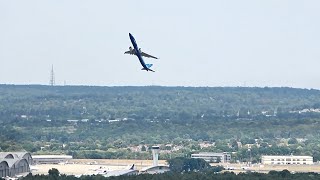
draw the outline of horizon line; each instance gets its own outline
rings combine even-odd
[[[289,86],[195,86],[177,85],[90,85],[82,84],[64,85],[53,85],[53,86],[49,84],[4,84],[0,83],[0,86],[6,85],[9,86],[39,86],[58,87],[176,87],[195,88],[287,88],[296,89],[315,90],[320,90],[320,89],[312,88],[291,87]]]

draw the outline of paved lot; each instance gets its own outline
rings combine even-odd
[[[267,173],[272,170],[279,171],[285,170],[286,169],[291,172],[293,173],[302,172],[315,172],[320,173],[320,166],[319,164],[311,165],[264,165],[256,164],[249,166],[248,166],[244,164],[222,164],[227,170],[229,166],[230,171],[237,173],[250,171],[255,172]],[[216,164],[210,164],[213,166],[218,165]]]
[[[152,160],[128,160],[108,159],[74,159],[65,164],[44,164],[36,165],[32,168],[37,169],[32,171],[33,174],[48,174],[49,169],[55,168],[58,169],[61,174],[73,175],[90,174],[97,172],[100,169],[110,171],[115,170],[128,169],[133,165],[131,164],[135,164],[136,169],[140,170],[140,169],[144,167],[151,166],[152,164]],[[162,160],[159,160],[159,164],[166,164],[166,161]]]
[[[141,168],[153,165],[152,164],[152,160],[134,160],[112,159],[74,159],[65,164],[43,164],[34,166],[37,170],[32,171],[33,174],[48,174],[48,170],[54,168],[58,169],[60,173],[64,174],[71,175],[92,174],[102,170],[112,171],[113,170],[129,169],[134,163],[136,168],[136,169],[140,170]],[[248,166],[244,164],[220,164],[230,171],[237,173],[249,171],[259,172],[263,173],[267,173],[272,170],[281,171],[285,169],[289,170],[289,171],[294,173],[301,172],[315,172],[320,173],[320,164],[312,165],[260,165],[256,164],[251,166]],[[159,160],[159,164],[166,164],[166,160]],[[215,166],[219,164],[212,163],[211,166]]]

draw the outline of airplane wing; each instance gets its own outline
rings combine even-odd
[[[158,59],[158,58],[143,52],[141,52],[141,56],[144,56],[150,58]]]
[[[126,51],[124,54],[136,55],[131,51],[129,50],[130,51]]]

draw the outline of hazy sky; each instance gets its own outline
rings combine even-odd
[[[200,1],[188,0],[161,0],[157,1],[143,0],[49,0],[0,0],[0,84],[49,84],[51,65],[54,65],[56,84],[61,86],[65,82],[69,85],[100,85],[104,86],[125,85],[206,86],[283,86],[320,89],[320,0],[204,0]],[[157,60],[145,58],[145,62],[154,64],[155,73],[143,71],[138,59],[134,56],[123,55],[131,44],[128,35],[129,31],[134,35],[138,44],[145,52],[161,58]]]

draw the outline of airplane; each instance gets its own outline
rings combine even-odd
[[[109,170],[108,168],[106,169],[105,167],[101,167],[94,169],[88,169],[91,171],[84,174],[83,175],[90,175],[88,176],[97,175],[101,175],[105,177],[116,176],[132,174],[136,174],[139,172],[135,169],[135,165],[133,163],[133,165],[128,167],[124,169],[118,170]],[[77,178],[80,178],[82,175],[76,175]]]
[[[132,44],[134,48],[132,50],[132,47],[129,47],[129,51],[126,51],[125,54],[127,54],[136,55],[138,58],[140,62],[143,67],[141,70],[143,70],[155,72],[154,70],[150,69],[150,67],[154,64],[146,64],[143,59],[142,56],[149,57],[157,59],[159,59],[155,57],[147,54],[143,52],[142,52],[140,48],[138,48],[138,46],[136,42],[134,37],[133,37],[131,33],[129,33],[129,36]]]

